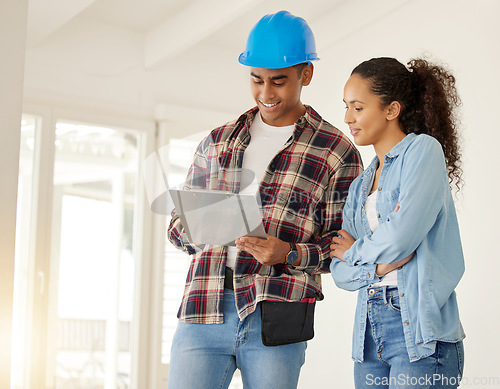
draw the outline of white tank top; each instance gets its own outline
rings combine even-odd
[[[372,233],[379,227],[378,217],[376,209],[377,191],[375,191],[368,196],[365,205],[365,211],[370,229]],[[397,286],[397,271],[393,270],[382,277],[382,279],[378,282],[371,284],[372,287],[389,286]]]

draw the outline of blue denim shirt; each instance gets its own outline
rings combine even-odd
[[[344,255],[344,262],[334,258],[330,268],[336,285],[347,290],[359,290],[354,327],[352,356],[355,361],[362,361],[367,314],[367,286],[381,279],[375,274],[376,263],[385,264],[395,262],[415,253],[412,259],[397,271],[398,287],[400,296],[401,312],[406,346],[411,362],[434,354],[436,341],[456,342],[466,337],[460,322],[455,289],[464,272],[464,261],[456,213],[448,179],[443,151],[438,141],[427,135],[417,135],[413,133],[408,135],[386,155],[379,180],[376,206],[379,226],[372,235],[364,208],[379,162],[377,156],[365,171],[351,184],[343,213],[343,228],[357,240]],[[399,202],[400,210],[393,212]]]

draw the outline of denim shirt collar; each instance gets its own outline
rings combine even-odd
[[[386,155],[386,157],[393,158],[397,157],[402,152],[407,148],[409,144],[417,135],[414,133],[410,133],[392,148]],[[378,165],[379,161],[377,156],[375,156],[368,167],[366,169],[367,173],[369,171],[375,171]]]
[[[407,148],[409,143],[416,137],[416,133],[410,133],[397,144],[385,155],[389,157],[389,158],[393,158],[396,157],[403,151]]]

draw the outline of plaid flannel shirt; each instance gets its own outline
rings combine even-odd
[[[268,300],[293,302],[313,298],[319,300],[324,298],[321,289],[321,274],[329,272],[331,239],[342,226],[342,211],[350,183],[362,172],[362,162],[357,150],[343,133],[324,120],[310,106],[306,106],[306,113],[297,120],[293,134],[278,154],[270,161],[259,187],[262,203],[263,223],[267,233],[284,241],[296,243],[302,253],[301,263],[297,266],[281,264],[272,266],[262,265],[249,254],[239,251],[234,269],[234,282],[237,310],[241,319],[252,313],[259,301]],[[178,314],[179,321],[208,324],[223,323],[223,294],[227,247],[208,245],[201,248],[188,242],[180,220],[174,209],[168,231],[168,238],[178,248],[193,255],[187,276],[184,294]],[[229,191],[237,194],[240,188],[240,176],[244,152],[250,141],[249,127],[258,111],[256,107],[241,115],[238,119],[212,131],[199,145],[187,177],[185,188],[190,189],[198,188]]]

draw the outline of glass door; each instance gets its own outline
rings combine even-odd
[[[138,182],[141,134],[135,132],[68,122],[58,121],[56,127],[54,177],[51,236],[51,251],[47,350],[48,354],[47,378],[53,378],[56,389],[76,388],[103,389],[129,388],[131,380],[133,344],[132,339],[134,320],[135,273],[138,265],[134,246],[137,220]]]

